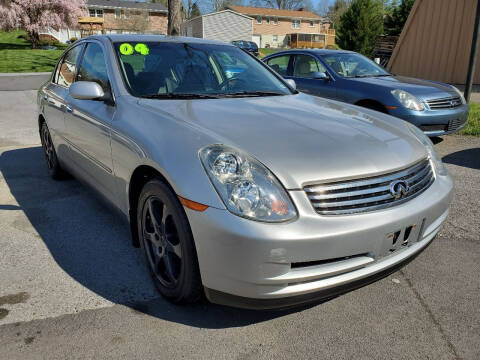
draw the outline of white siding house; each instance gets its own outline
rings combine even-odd
[[[181,31],[184,36],[194,37],[229,42],[236,40],[243,40],[252,41],[253,24],[253,19],[245,15],[229,10],[221,11],[203,15],[187,21],[182,24]]]

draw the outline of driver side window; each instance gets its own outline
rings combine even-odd
[[[321,72],[325,73],[326,71],[325,67],[314,58],[308,55],[296,55],[295,58],[293,76],[301,78],[313,78],[313,72]]]
[[[88,43],[87,47],[82,58],[80,66],[77,77],[77,81],[89,81],[98,83],[103,89],[106,93],[109,89],[109,83],[106,65],[104,58],[104,54],[102,49],[100,45],[96,43]]]

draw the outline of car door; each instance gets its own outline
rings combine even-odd
[[[114,101],[92,100],[83,100],[75,99],[68,95],[67,100],[65,119],[71,156],[78,168],[81,177],[114,203],[115,199],[114,191],[115,185],[111,152],[111,125],[115,110]],[[98,42],[93,41],[87,43],[79,64],[76,81],[90,81],[97,82],[112,100],[109,78],[102,45]]]
[[[65,140],[65,135],[66,129],[64,115],[66,107],[66,99],[68,96],[68,88],[73,83],[76,71],[77,64],[84,45],[77,45],[66,52],[59,62],[50,82],[45,86],[43,96],[43,102],[44,106],[43,110],[52,139],[55,146],[58,158],[65,160],[68,156],[68,146]]]
[[[306,93],[317,96],[334,99],[337,95],[336,90],[335,83],[329,75],[325,66],[314,57],[307,54],[295,54],[293,61],[293,79],[296,83],[299,90]],[[325,79],[315,78],[315,73],[324,73],[329,76]]]

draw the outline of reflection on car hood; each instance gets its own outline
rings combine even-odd
[[[448,85],[426,80],[419,79],[401,76],[387,76],[383,77],[376,77],[354,78],[348,79],[356,82],[371,85],[379,86],[383,88],[392,90],[397,89],[403,90],[423,99],[429,99],[453,96],[457,96],[457,93]]]
[[[238,148],[254,156],[268,167],[288,189],[298,189],[310,182],[363,177],[393,171],[407,166],[426,156],[426,149],[410,132],[402,120],[351,105],[301,94],[288,96],[249,98],[174,101],[168,100],[140,100],[140,105],[153,107],[179,121],[186,121],[200,132],[209,134],[213,143],[221,143]]]

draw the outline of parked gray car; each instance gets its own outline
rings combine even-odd
[[[232,45],[198,39],[140,35],[91,36],[76,42],[65,51],[50,79],[38,92],[38,123],[48,169],[53,178],[61,180],[66,170],[89,185],[123,214],[130,224],[133,245],[142,247],[154,282],[161,294],[175,303],[193,302],[204,294],[212,302],[248,308],[281,308],[334,296],[380,279],[410,261],[430,244],[447,216],[452,194],[452,180],[429,140],[419,129],[404,121],[369,109],[299,93],[265,64]],[[224,65],[233,63],[245,70],[233,76]]]

